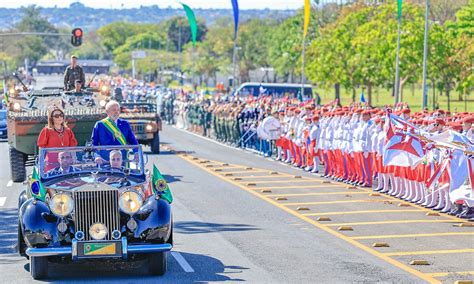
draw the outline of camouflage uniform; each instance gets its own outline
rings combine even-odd
[[[64,75],[64,87],[66,90],[70,90],[74,89],[75,83],[76,80],[80,80],[83,88],[85,83],[85,77],[83,69],[78,65],[76,65],[73,69],[71,65],[69,65],[66,69]]]

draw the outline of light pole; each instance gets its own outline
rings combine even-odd
[[[424,44],[423,65],[423,78],[422,83],[423,93],[422,110],[426,108],[428,103],[428,95],[427,74],[427,64],[428,48],[428,44],[429,22],[429,0],[426,0],[425,3],[426,4],[425,11],[425,23],[424,40]]]

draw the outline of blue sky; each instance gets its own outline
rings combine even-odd
[[[174,7],[180,7],[180,4],[175,0],[122,0],[83,0],[79,1],[63,0],[45,0],[41,1],[23,0],[2,0],[0,6],[4,8],[13,8],[35,4],[38,6],[47,7],[52,7],[56,6],[61,7],[67,7],[74,2],[80,2],[87,6],[97,8],[129,8],[138,7],[141,5],[147,6],[152,5],[157,5],[164,8],[169,6]],[[277,9],[296,9],[301,8],[304,4],[304,0],[238,0],[240,9],[262,9],[266,8]],[[232,8],[230,0],[183,0],[182,2],[193,8]]]

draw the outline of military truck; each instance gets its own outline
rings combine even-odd
[[[140,144],[149,145],[151,148],[151,152],[158,155],[160,151],[160,138],[159,133],[162,129],[162,121],[157,109],[156,103],[146,102],[121,102],[121,117],[127,120],[130,124],[138,141]]]
[[[42,129],[47,123],[47,110],[49,106],[55,105],[64,109],[65,114],[68,127],[72,129],[78,142],[78,145],[85,145],[86,141],[90,140],[93,127],[97,121],[106,117],[105,111],[104,107],[108,98],[95,90],[89,89],[81,93],[65,92],[58,88],[46,87],[40,90],[36,90],[25,92],[21,92],[13,97],[9,98],[9,108],[7,121],[8,133],[8,138],[11,172],[11,179],[15,182],[23,182],[26,178],[26,166],[34,164],[35,157],[38,152],[37,143],[38,136]]]

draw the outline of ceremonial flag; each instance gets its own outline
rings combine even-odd
[[[399,117],[387,111],[386,144],[384,147],[383,160],[383,165],[388,166],[390,165],[395,166],[414,167],[422,161],[425,154],[424,146],[424,142],[415,136],[413,132],[414,132],[418,129]],[[396,126],[402,126],[399,130]],[[402,131],[402,129],[408,129],[408,131]]]
[[[402,16],[402,0],[397,0],[398,14],[398,19],[400,20]]]
[[[459,150],[454,150],[449,158],[450,162],[449,168],[450,186],[450,192],[454,191],[460,188],[464,183],[469,176],[467,159],[463,152]]]
[[[239,18],[239,10],[238,1],[236,0],[231,0],[233,9],[234,19],[234,41],[237,37],[238,28]]]
[[[304,11],[304,38],[306,37],[309,24],[310,18],[310,9],[311,7],[310,0],[305,0]]]
[[[196,44],[196,41],[198,28],[196,19],[194,13],[190,7],[185,4],[181,3],[185,11],[189,22],[192,38],[193,46],[197,45]]]
[[[366,103],[365,96],[364,97],[364,92],[362,91],[360,95],[360,103]]]
[[[153,193],[158,195],[163,199],[169,202],[170,203],[172,203],[173,199],[171,192],[167,183],[161,174],[156,166],[157,165],[153,165],[152,184]]]
[[[29,189],[32,196],[33,197],[40,200],[45,201],[46,197],[46,190],[42,184],[40,180],[40,178],[36,167],[37,166],[33,167],[33,171],[31,179],[29,183]]]

